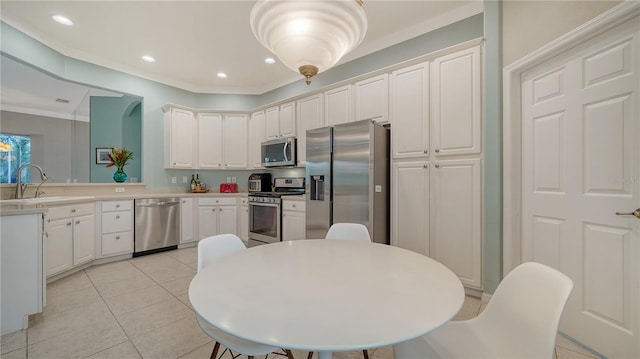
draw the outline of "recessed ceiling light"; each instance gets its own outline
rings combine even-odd
[[[217,77],[220,78],[227,78],[227,74],[223,72],[219,72],[218,74],[217,72]]]
[[[264,62],[268,64],[274,64],[276,62],[275,59],[268,57],[270,58],[265,58]]]
[[[142,58],[144,61],[152,63],[156,61],[153,57],[148,55],[144,55],[143,57],[142,55]]]
[[[73,22],[69,19],[63,16],[59,15],[54,15],[52,18],[57,22],[64,25],[69,26],[73,25]]]

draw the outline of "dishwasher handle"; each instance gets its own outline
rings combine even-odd
[[[172,200],[163,200],[159,201],[155,200],[150,200],[136,201],[136,207],[154,207],[167,206],[178,205],[180,204],[179,200],[175,199],[170,199]]]

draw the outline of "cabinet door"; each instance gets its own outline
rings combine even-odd
[[[224,146],[224,169],[247,169],[247,142],[248,130],[247,115],[225,115],[224,122],[224,136],[223,140]]]
[[[429,81],[428,76],[429,68],[427,62],[392,72],[390,82],[390,102],[391,118],[393,122],[392,140],[393,158],[427,158],[429,147]]]
[[[222,167],[223,161],[223,130],[222,115],[215,114],[202,113],[198,115],[198,167],[205,169],[218,169]]]
[[[385,74],[357,82],[355,85],[355,121],[361,120],[371,119],[384,124],[389,123],[388,112],[388,74]]]
[[[251,150],[251,164],[253,168],[262,168],[262,162],[261,145],[266,139],[266,126],[265,122],[266,120],[264,111],[253,113],[250,120],[251,138],[250,144]]]
[[[66,218],[55,220],[48,222],[45,228],[46,252],[46,276],[48,277],[65,271],[72,268],[73,264],[73,225],[72,218]]]
[[[431,66],[432,82],[431,96],[432,110],[432,146],[436,156],[450,155],[473,154],[481,152],[481,74],[480,47],[475,47],[435,59]]]
[[[431,230],[431,241],[430,256],[443,264],[457,274],[464,285],[478,288],[482,286],[481,252],[482,230],[481,219],[482,199],[481,160],[477,159],[440,161],[435,163],[432,173],[433,189],[432,195]]]
[[[415,162],[394,163],[393,168],[392,237],[392,244],[427,256],[429,256],[429,164],[423,161]]]
[[[348,85],[340,87],[325,92],[325,125],[330,126],[345,123],[353,121],[352,85]]]
[[[304,165],[306,162],[306,130],[322,127],[323,113],[323,94],[317,94],[312,96],[302,99],[297,102],[298,115],[297,116],[298,124],[297,147],[297,159],[299,165]]]
[[[283,241],[298,240],[305,239],[306,235],[305,216],[305,212],[283,211],[283,224],[282,231]]]
[[[236,236],[238,232],[237,227],[237,206],[218,206],[218,234],[222,234],[227,233],[236,234]]]
[[[293,102],[281,104],[280,109],[279,123],[280,131],[280,136],[287,137],[296,136],[296,122],[295,103]]]
[[[249,214],[248,205],[242,205],[240,208],[239,236],[243,241],[247,242],[249,238]]]
[[[73,265],[76,266],[86,263],[94,259],[95,255],[95,217],[92,215],[77,217],[70,219],[73,220]]]
[[[184,243],[191,242],[195,240],[194,233],[194,223],[193,214],[194,210],[193,205],[193,198],[182,198],[181,201],[181,234],[180,243]]]
[[[280,137],[280,107],[275,106],[265,110],[265,117],[266,125],[265,123],[266,133],[266,139],[274,139]]]
[[[174,108],[170,112],[169,126],[164,130],[168,132],[168,144],[164,144],[169,148],[169,162],[167,167],[172,168],[194,168],[194,151],[196,143],[194,133],[194,119],[193,115],[190,111]]]
[[[217,229],[218,226],[217,221],[218,223],[217,207],[211,206],[198,206],[198,227],[199,239],[201,239],[218,234]]]

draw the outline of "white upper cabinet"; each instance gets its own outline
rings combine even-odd
[[[355,83],[355,121],[361,120],[370,119],[383,124],[389,123],[388,108],[389,97],[388,74],[383,74],[365,80],[359,81]]]
[[[352,122],[354,117],[353,112],[353,99],[352,92],[353,85],[347,85],[329,90],[324,93],[325,99],[325,119],[324,124],[331,126],[348,122]]]
[[[223,130],[223,147],[224,169],[243,169],[247,168],[247,160],[248,116],[243,114],[224,115]]]
[[[393,158],[427,158],[429,149],[429,63],[423,63],[392,72],[390,80],[390,117],[393,122],[392,139]]]
[[[193,113],[189,111],[177,108],[169,108],[165,109],[165,168],[186,169],[194,167],[195,161],[194,162],[195,155],[193,143],[195,143],[195,121]]]
[[[306,130],[322,127],[323,123],[323,102],[324,98],[321,93],[304,98],[297,101],[297,117],[298,123],[297,146],[297,155],[298,165],[304,165],[306,162]]]
[[[479,45],[458,52],[435,59],[431,65],[432,86],[431,91],[432,115],[432,146],[435,156],[471,154],[481,153],[481,54]]]
[[[267,139],[273,139],[281,137],[290,137],[296,135],[295,110],[295,102],[290,102],[265,109],[266,121],[266,135]]]
[[[250,138],[249,147],[251,158],[250,164],[252,168],[262,168],[262,162],[261,145],[266,139],[266,125],[265,123],[266,119],[264,111],[260,111],[252,114],[250,121]]]
[[[198,140],[197,144],[198,152],[198,167],[202,169],[218,169],[222,168],[223,162],[223,130],[222,115],[218,114],[200,113],[198,116]]]

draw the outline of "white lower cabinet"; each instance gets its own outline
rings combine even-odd
[[[482,288],[481,246],[482,242],[482,198],[481,159],[462,159],[432,162],[422,161],[405,162],[396,160],[393,165],[393,173],[392,244],[433,258],[446,266],[454,272],[465,286],[478,289]]]
[[[247,244],[249,237],[249,218],[248,197],[243,197],[239,199],[240,203],[239,224],[239,237]]]
[[[219,234],[227,233],[238,234],[237,226],[237,199],[235,198],[198,198],[198,238],[200,239]]]
[[[104,201],[100,203],[101,216],[100,217],[100,232],[101,240],[99,256],[102,258],[117,255],[133,253],[133,200],[123,200],[121,201]]]
[[[432,178],[432,192],[431,231],[430,256],[443,264],[457,274],[463,284],[470,287],[481,288],[482,284],[481,248],[482,244],[482,198],[481,159],[476,159],[438,161],[433,165]]]
[[[282,204],[282,240],[284,241],[305,239],[306,235],[306,226],[305,211],[306,205],[305,201],[283,199]]]
[[[82,203],[71,205],[50,207],[45,216],[45,271],[47,278],[91,261],[95,256],[95,228],[94,203]]]
[[[181,223],[181,228],[180,243],[187,243],[191,242],[196,241],[196,237],[194,234],[195,229],[194,226],[194,198],[180,198],[181,209],[180,213]]]

